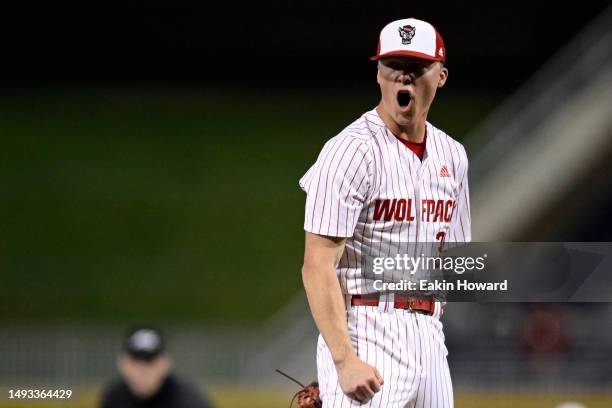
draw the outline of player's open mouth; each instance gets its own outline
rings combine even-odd
[[[408,91],[404,90],[400,90],[397,94],[397,99],[398,103],[401,108],[405,108],[409,105],[412,98],[411,94]]]

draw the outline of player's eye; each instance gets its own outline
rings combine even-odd
[[[410,67],[410,71],[409,72],[413,73],[416,75],[422,75],[426,73],[429,70],[430,66],[429,64],[420,63],[416,63]]]
[[[421,75],[427,72],[427,71],[431,65],[416,61],[412,62],[396,61],[387,61],[383,64],[391,70],[398,71],[409,74]]]

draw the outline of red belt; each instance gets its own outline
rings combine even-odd
[[[405,309],[413,311],[422,312],[431,315],[433,315],[435,308],[435,301],[431,299],[415,297],[396,293],[394,297],[394,307],[398,309]],[[351,295],[351,305],[356,306],[378,306],[380,298],[380,293],[372,293],[374,294],[356,295]]]

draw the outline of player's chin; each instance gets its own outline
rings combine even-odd
[[[412,106],[408,105],[410,106],[402,107],[398,107],[397,111],[399,116],[406,118],[410,118],[414,116],[414,112],[413,111]]]
[[[405,125],[410,124],[413,119],[414,115],[414,113],[411,107],[407,107],[403,108],[397,107],[396,110],[395,118],[396,122],[400,125]]]
[[[403,121],[407,121],[411,120],[414,116],[414,105],[412,101],[407,105],[403,106],[399,104],[396,104],[394,108],[395,112],[395,115],[397,119]]]

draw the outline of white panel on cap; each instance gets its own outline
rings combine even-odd
[[[160,342],[159,338],[157,334],[151,330],[138,330],[133,336],[133,343],[135,347],[140,350],[147,351],[153,351],[159,346]]]
[[[381,31],[381,43],[380,54],[384,54],[388,52],[401,50],[408,51],[414,51],[427,54],[435,58],[436,54],[436,36],[434,28],[429,24],[420,20],[410,19],[404,19],[390,23]],[[410,25],[416,28],[415,34],[410,44],[403,44],[398,29],[406,25]]]

